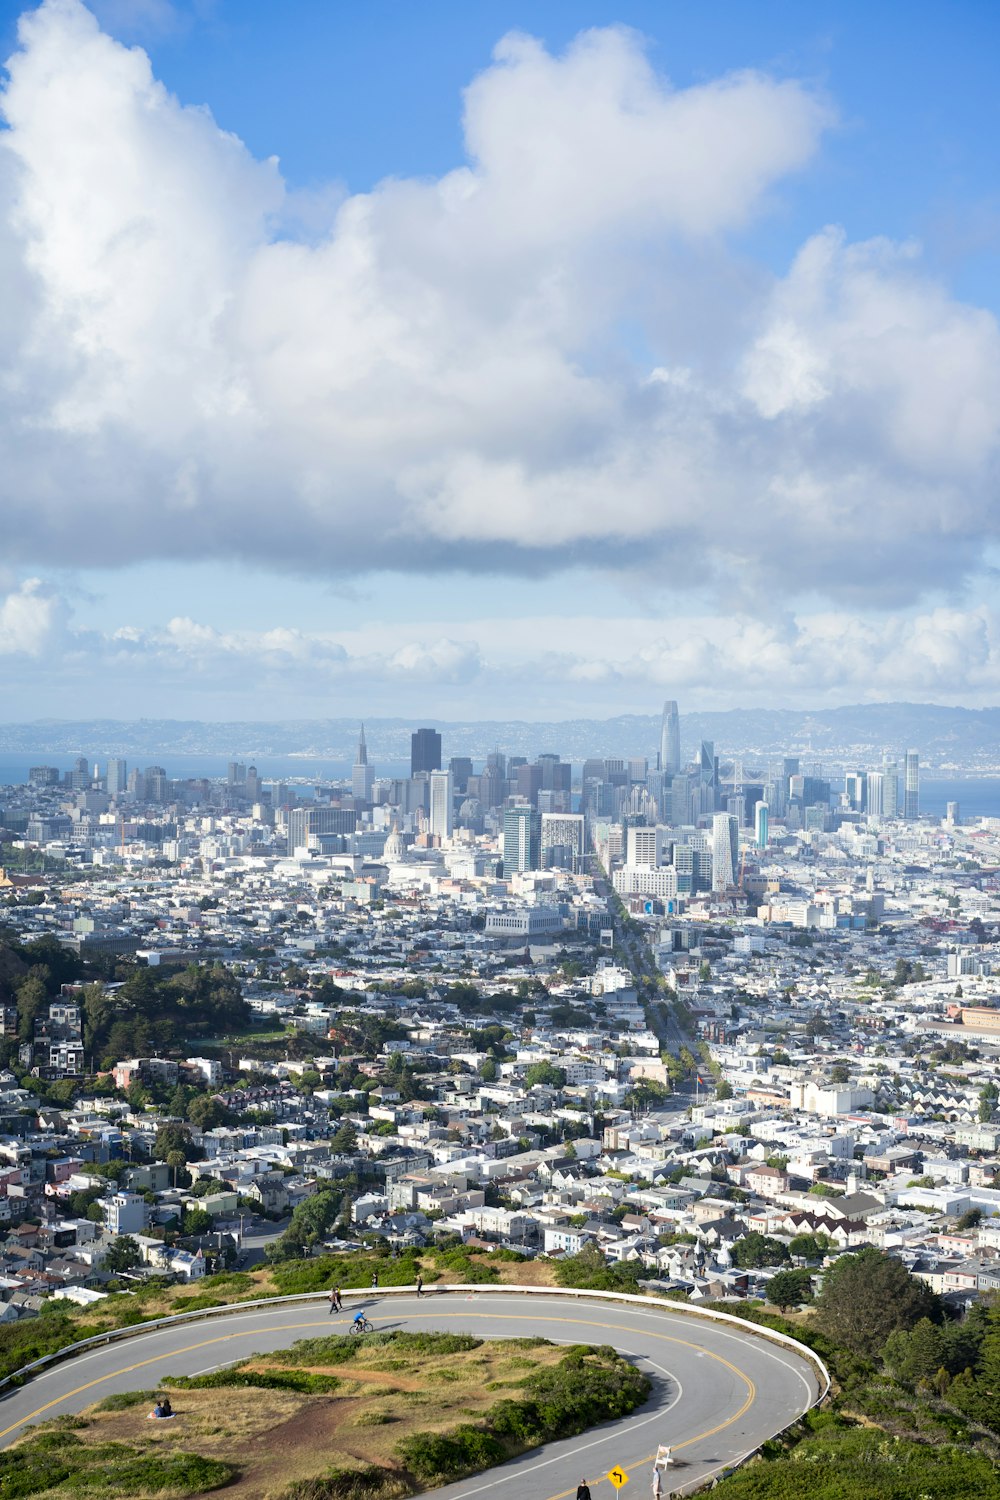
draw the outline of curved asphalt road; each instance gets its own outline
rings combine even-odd
[[[14,1440],[25,1424],[80,1410],[112,1393],[155,1388],[164,1375],[205,1373],[260,1352],[279,1350],[302,1338],[347,1330],[351,1314],[361,1305],[379,1330],[418,1329],[467,1332],[483,1338],[539,1336],[561,1343],[609,1343],[631,1358],[654,1380],[650,1400],[630,1417],[538,1449],[489,1472],[435,1491],[442,1500],[493,1494],[493,1500],[564,1500],[586,1476],[597,1500],[616,1500],[607,1472],[620,1465],[631,1478],[621,1500],[648,1500],[656,1445],[671,1445],[675,1459],[664,1484],[664,1495],[693,1490],[791,1423],[815,1402],[820,1392],[815,1367],[793,1351],[731,1327],[673,1312],[630,1304],[473,1290],[465,1292],[352,1297],[345,1315],[331,1317],[324,1303],[297,1303],[234,1312],[140,1335],[59,1363],[0,1400],[0,1447]]]

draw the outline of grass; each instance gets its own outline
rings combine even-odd
[[[427,1449],[437,1466],[457,1452],[463,1469],[479,1457],[488,1463],[545,1438],[536,1434],[492,1434],[488,1425],[501,1406],[508,1415],[529,1399],[551,1411],[581,1386],[580,1364],[606,1356],[567,1350],[540,1339],[482,1341],[463,1334],[383,1333],[360,1340],[335,1332],[328,1336],[301,1340],[288,1351],[255,1356],[232,1369],[193,1379],[166,1382],[178,1420],[160,1425],[146,1417],[156,1393],[143,1391],[107,1398],[76,1418],[73,1432],[57,1421],[33,1430],[7,1453],[30,1455],[16,1461],[17,1473],[44,1475],[44,1484],[34,1490],[13,1488],[0,1477],[2,1500],[37,1494],[57,1500],[107,1494],[164,1499],[207,1492],[212,1477],[235,1470],[223,1492],[231,1500],[397,1500],[427,1486],[419,1458]],[[38,1442],[51,1443],[57,1456],[68,1442],[81,1474],[120,1449],[121,1457],[107,1471],[125,1476],[118,1488],[90,1489],[60,1477],[55,1459],[44,1469],[32,1458]],[[206,1485],[194,1488],[195,1460],[205,1466]],[[156,1476],[159,1489],[128,1488],[144,1477]],[[599,1413],[575,1414],[585,1425],[608,1414],[603,1405]],[[139,1454],[153,1466],[132,1472],[133,1455]],[[444,1371],[450,1379],[430,1380]],[[192,1483],[178,1488],[185,1474]]]
[[[86,1443],[76,1432],[54,1429],[33,1436],[0,1454],[0,1492],[6,1500],[42,1496],[55,1500],[59,1497],[102,1496],[141,1497],[159,1494],[181,1496],[204,1494],[226,1485],[236,1473],[233,1465],[176,1448],[170,1451],[149,1451],[136,1444],[117,1442]]]

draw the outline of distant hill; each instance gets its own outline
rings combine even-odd
[[[974,770],[1000,767],[1000,706],[981,710],[902,703],[855,705],[819,710],[742,710],[684,713],[681,703],[682,747],[685,757],[693,755],[702,739],[712,739],[720,756],[742,755],[750,761],[797,753],[813,760],[869,762],[884,750],[896,754],[913,747],[929,765]],[[353,759],[359,724],[355,717],[323,720],[254,721],[215,723],[188,720],[72,721],[46,720],[0,726],[0,751],[40,755],[87,753],[141,757],[189,754],[229,756],[237,745],[245,758],[292,755],[344,762]],[[464,754],[480,759],[497,746],[510,755],[555,751],[577,763],[589,755],[654,757],[659,739],[659,714],[545,722],[511,721],[444,721],[428,715],[418,722],[433,723],[442,731],[445,756]],[[365,719],[369,755],[373,761],[405,761],[409,755],[409,737],[417,719]]]

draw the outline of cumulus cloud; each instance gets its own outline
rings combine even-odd
[[[33,578],[25,581],[0,601],[0,656],[19,656],[37,658],[53,646],[58,635],[62,614],[59,600],[39,579]]]
[[[461,628],[438,623],[358,625],[339,631],[305,630],[274,622],[258,629],[226,630],[185,615],[143,629],[127,622],[103,631],[76,625],[71,603],[36,578],[0,596],[0,644],[9,713],[43,681],[65,701],[91,703],[93,681],[107,682],[115,698],[106,711],[127,715],[161,714],[165,695],[195,717],[261,714],[261,704],[302,717],[319,716],[322,705],[338,704],[338,712],[425,712],[430,701],[469,717],[497,716],[532,717],[643,711],[669,693],[695,709],[723,706],[821,706],[854,701],[952,702],[959,695],[972,706],[1000,699],[1000,611],[984,606],[919,610],[887,616],[839,610],[792,614],[765,623],[750,615],[699,615],[663,626],[638,615],[482,617]]]
[[[957,302],[923,273],[912,247],[848,244],[833,230],[810,241],[782,281],[737,276],[739,306],[720,332],[712,285],[690,271],[699,258],[727,272],[727,243],[814,154],[832,111],[802,84],[744,72],[677,90],[653,70],[637,36],[619,27],[584,32],[558,57],[532,37],[509,35],[463,97],[467,161],[437,180],[389,179],[370,192],[326,199],[336,213],[329,233],[309,232],[274,160],[259,162],[204,109],[183,108],[154,77],[146,54],[106,37],[79,0],[47,0],[23,17],[2,106],[8,129],[0,135],[0,273],[16,292],[0,340],[0,497],[11,556],[27,565],[122,563],[155,556],[232,557],[329,573],[388,567],[542,571],[587,562],[668,570],[675,584],[713,580],[749,599],[783,587],[897,603],[960,577],[996,530],[1000,333],[991,315]],[[432,642],[398,664],[401,672],[474,669],[461,647]],[[627,326],[638,327],[652,357],[636,357]],[[699,328],[712,328],[713,356],[699,349]]]

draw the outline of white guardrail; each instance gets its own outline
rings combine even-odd
[[[830,1392],[831,1378],[826,1366],[816,1353],[794,1338],[737,1316],[655,1296],[583,1289],[488,1283],[464,1283],[446,1284],[428,1283],[424,1295],[447,1293],[563,1297],[622,1303],[734,1326],[742,1333],[765,1339],[791,1349],[815,1368],[818,1384],[818,1394],[812,1406],[821,1403]],[[28,1364],[0,1381],[0,1393],[22,1384],[25,1378],[40,1370],[85,1350],[188,1322],[275,1305],[328,1300],[328,1290],[233,1302],[114,1329],[72,1344]],[[380,1298],[416,1293],[414,1284],[374,1289],[374,1293]],[[370,1298],[373,1294],[372,1288],[344,1289],[343,1297]]]

